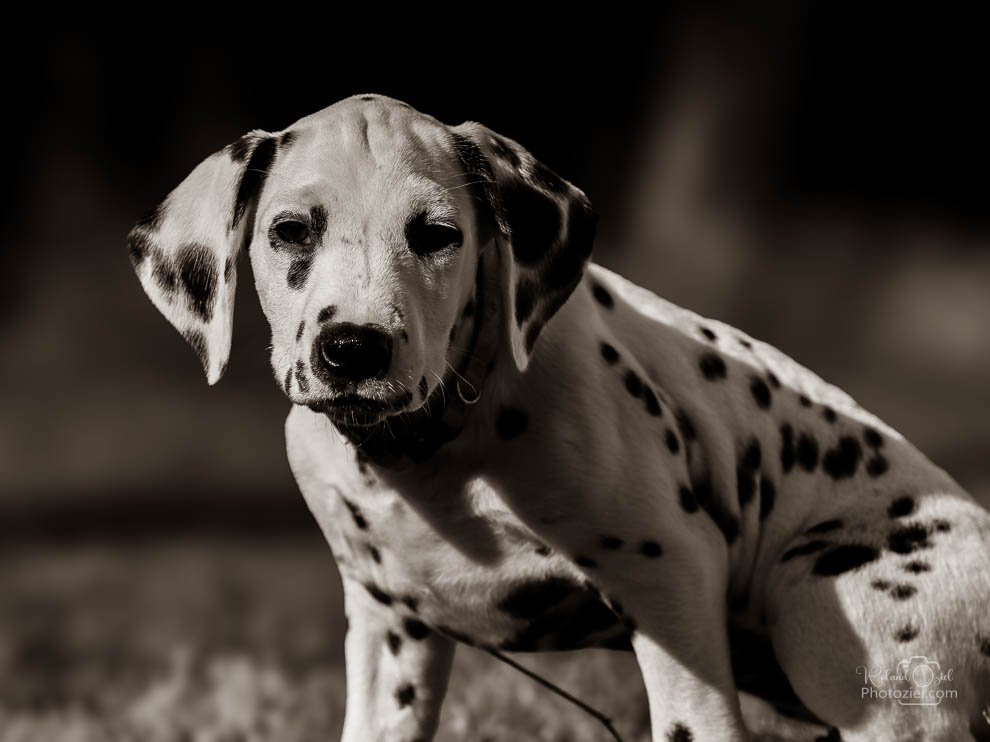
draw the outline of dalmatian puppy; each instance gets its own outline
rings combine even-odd
[[[456,643],[513,651],[614,647],[634,650],[648,694],[653,739],[675,742],[746,739],[730,662],[729,625],[763,633],[799,699],[846,740],[990,740],[984,709],[990,695],[990,514],[904,439],[839,391],[777,351],[731,327],[690,313],[589,261],[597,219],[585,195],[515,142],[473,122],[451,127],[390,98],[364,95],[343,100],[276,133],[253,131],[203,161],[162,203],[139,221],[128,239],[132,262],[150,299],[198,353],[211,385],[223,375],[229,354],[238,255],[247,251],[272,338],[271,362],[278,384],[293,405],[285,425],[291,469],[340,566],[350,629],[345,640],[347,693],[343,740],[427,740],[434,735]],[[887,691],[909,687],[897,664],[921,659],[953,672],[943,686],[956,694],[936,705],[906,705],[888,696],[864,697],[863,668],[890,668]]]

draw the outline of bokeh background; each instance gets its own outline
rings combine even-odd
[[[276,130],[345,96],[369,91],[392,95],[451,124],[473,118],[521,142],[546,164],[587,191],[601,218],[595,259],[678,303],[735,325],[792,355],[893,425],[979,497],[990,500],[990,208],[990,118],[984,103],[989,62],[977,19],[945,10],[788,3],[735,6],[681,3],[590,17],[471,7],[472,17],[440,21],[440,8],[408,14],[296,14],[232,19],[207,29],[163,14],[129,29],[46,25],[40,34],[10,29],[1,52],[5,104],[0,277],[0,740],[300,740],[334,738],[342,718],[342,615],[337,573],[288,471],[281,429],[288,405],[272,381],[267,356],[268,336],[246,263],[242,263],[231,364],[221,385],[207,388],[194,355],[145,298],[128,264],[123,238],[136,217],[157,202],[203,158],[254,127]],[[595,726],[514,674],[468,651],[460,661],[441,739],[592,739]],[[645,735],[645,702],[630,657],[595,655],[525,660],[600,703],[630,739]]]

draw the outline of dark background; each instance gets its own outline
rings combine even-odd
[[[376,92],[400,98],[450,124],[473,118],[514,139],[588,193],[601,217],[596,259],[679,304],[733,324],[771,343],[841,387],[908,437],[974,493],[990,498],[990,290],[990,211],[987,207],[990,121],[985,105],[988,60],[977,18],[946,11],[789,3],[732,9],[713,4],[669,5],[633,16],[540,19],[473,5],[478,17],[455,22],[412,16],[281,15],[233,20],[208,28],[161,17],[130,30],[45,26],[43,32],[14,31],[2,54],[5,82],[3,215],[0,242],[0,539],[19,560],[18,581],[45,616],[86,604],[86,594],[68,593],[39,576],[61,574],[58,548],[98,549],[85,579],[99,581],[129,560],[139,566],[112,585],[146,584],[144,569],[170,574],[169,557],[134,558],[145,543],[187,543],[192,532],[221,580],[231,569],[212,547],[235,534],[253,553],[271,543],[306,544],[316,559],[329,559],[288,471],[281,428],[288,405],[272,381],[267,358],[268,334],[243,262],[230,368],[218,387],[207,387],[193,354],[145,298],[128,264],[123,238],[135,219],[179,182],[200,160],[252,128],[278,129],[351,93]],[[73,668],[104,659],[112,644],[81,639],[55,658],[25,654],[25,646],[50,647],[64,623],[32,620],[36,632],[26,639],[14,589],[11,624],[0,626],[0,669]],[[271,585],[245,577],[245,591],[262,602]],[[306,565],[323,582],[336,596],[333,569]],[[27,695],[39,702],[49,697],[50,673]],[[330,598],[316,618],[331,626],[339,610]],[[178,621],[169,636],[179,641],[197,632]],[[25,700],[0,688],[0,709]],[[313,656],[339,658],[338,636],[330,645]],[[103,617],[121,615],[111,601]]]

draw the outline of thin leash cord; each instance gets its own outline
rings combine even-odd
[[[492,656],[520,672],[557,695],[581,709],[599,721],[617,742],[623,742],[622,738],[614,727],[609,717],[547,680],[493,648],[484,649]]]

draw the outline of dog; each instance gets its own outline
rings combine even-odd
[[[261,305],[272,330],[272,370],[292,406],[285,425],[290,468],[340,567],[347,615],[345,740],[429,740],[435,733],[456,643],[509,651],[614,647],[634,650],[647,692],[654,740],[744,740],[746,736],[730,661],[729,626],[764,634],[792,688],[811,712],[849,740],[990,740],[985,708],[990,689],[990,515],[947,474],[852,399],[774,349],[729,326],[679,308],[590,261],[597,217],[584,193],[542,164],[516,142],[473,122],[451,127],[394,99],[365,94],[343,100],[276,133],[254,130],[203,161],[163,202],[140,219],[128,238],[130,258],[149,298],[198,353],[210,385],[223,375],[229,354],[238,254],[248,252]],[[911,693],[928,693],[929,702],[904,702]]]

